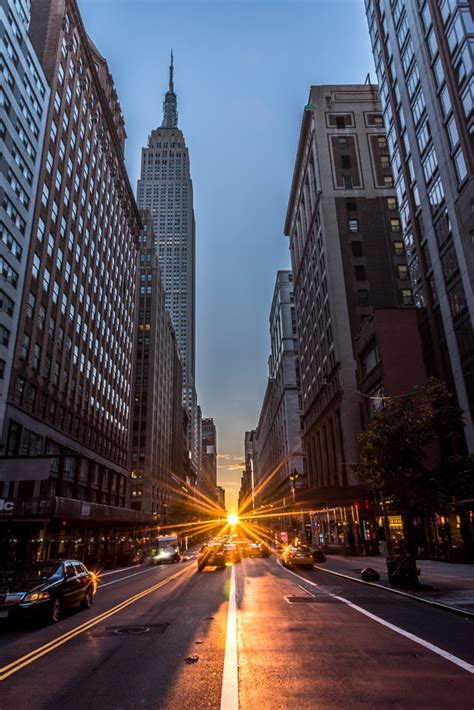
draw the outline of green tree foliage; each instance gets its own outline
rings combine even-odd
[[[392,501],[394,507],[400,511],[403,521],[405,538],[409,552],[414,558],[416,551],[416,537],[413,522],[416,517],[435,512],[444,513],[454,506],[455,502],[472,492],[474,465],[472,457],[457,456],[442,460],[440,451],[452,450],[462,431],[462,413],[443,382],[431,377],[425,386],[416,387],[403,396],[384,399],[384,407],[375,413],[370,420],[366,431],[360,433],[361,450],[360,463],[354,468],[375,486],[384,498]]]

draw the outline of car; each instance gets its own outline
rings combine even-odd
[[[269,557],[271,553],[270,547],[264,542],[254,542],[249,545],[249,557],[258,557],[260,558]]]
[[[250,552],[250,546],[248,541],[246,540],[235,540],[234,542],[237,546],[240,552],[240,556],[243,557],[248,557]]]
[[[263,544],[256,542],[249,544],[249,557],[256,558],[263,558],[264,556],[264,550],[262,545]]]
[[[313,565],[314,563],[311,551],[306,545],[300,545],[296,546],[285,547],[281,555],[282,563],[284,567],[304,567],[308,569],[313,569]]]
[[[198,570],[201,571],[207,566],[215,566],[221,568],[225,568],[226,560],[224,545],[220,543],[210,542],[203,544],[198,554],[197,563]]]
[[[64,609],[79,606],[85,609],[92,607],[97,587],[97,579],[94,573],[88,570],[83,563],[73,559],[67,560],[52,560],[30,564],[19,568],[9,581],[0,587],[0,619],[7,619],[41,617],[50,623],[55,623],[59,620]]]
[[[238,545],[235,543],[228,543],[224,545],[226,561],[232,563],[240,562],[241,558],[241,552]]]
[[[153,564],[158,565],[166,563],[180,562],[181,556],[178,548],[169,546],[166,547],[160,547],[157,552],[157,553],[153,558]]]

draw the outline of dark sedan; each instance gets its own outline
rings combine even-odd
[[[0,587],[0,619],[11,619],[25,617],[42,617],[50,623],[55,623],[60,619],[63,609],[79,605],[84,609],[92,607],[97,584],[95,575],[86,568],[81,562],[74,560],[52,560],[21,567],[13,577]]]
[[[225,554],[225,558],[227,562],[237,563],[241,561],[241,551],[239,547],[236,543],[228,543],[224,545]]]
[[[258,557],[262,558],[267,557],[271,554],[270,548],[264,543],[255,542],[250,545],[249,554],[250,557]]]
[[[212,566],[224,568],[226,561],[224,547],[221,543],[214,543],[205,543],[199,552],[197,562],[198,570],[201,571],[207,566]]]

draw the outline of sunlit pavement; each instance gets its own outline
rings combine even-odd
[[[348,581],[329,577],[316,570],[292,573],[271,559],[245,559],[239,564],[197,572],[195,559],[177,565],[123,570],[104,576],[93,608],[85,612],[71,613],[54,626],[1,628],[0,633],[0,709],[63,708],[171,709],[219,708],[223,710],[274,708],[454,708],[472,710],[474,694],[474,621]]]

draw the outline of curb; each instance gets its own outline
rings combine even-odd
[[[380,584],[369,582],[338,572],[324,568],[318,565],[314,565],[314,568],[323,572],[347,579],[356,583],[377,588],[405,597],[433,606],[470,619],[474,619],[474,613],[469,611],[463,610],[459,608],[450,606],[433,600],[425,599],[416,595],[412,594]]]

